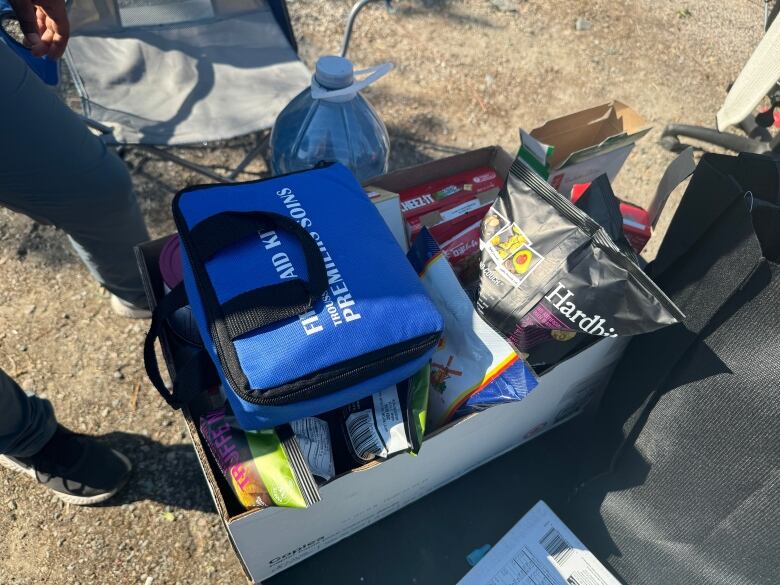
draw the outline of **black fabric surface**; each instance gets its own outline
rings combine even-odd
[[[629,448],[623,450],[614,472],[585,487],[568,507],[570,526],[602,561],[606,561],[629,584],[777,584],[780,578],[776,555],[780,549],[780,454],[778,368],[780,361],[780,271],[776,265],[762,265],[748,285],[727,304],[715,322],[681,359]],[[623,369],[610,387],[630,390],[633,374]]]
[[[755,208],[743,195],[752,188],[765,201],[777,196],[766,188],[776,164],[763,158],[704,156],[687,190],[653,269],[656,279],[688,316],[683,324],[634,339],[605,393],[594,428],[594,448],[584,467],[590,478],[565,508],[564,519],[600,559],[629,584],[774,584],[780,582],[780,572],[774,559],[780,551],[780,428],[778,424],[780,384],[780,269],[764,257],[777,257],[773,238],[766,236],[766,211]],[[763,171],[751,176],[753,166]]]

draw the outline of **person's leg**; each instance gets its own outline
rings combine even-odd
[[[57,424],[51,404],[46,400],[33,396],[29,396],[0,368],[0,455],[9,455],[17,457],[29,457],[40,451],[56,432]]]
[[[57,423],[51,404],[46,400],[26,394],[6,373],[0,370],[0,466],[32,478],[53,492],[64,501],[78,505],[88,505],[103,502],[110,498],[125,485],[129,478],[132,466],[126,456],[104,445],[91,437],[73,433]]]
[[[0,42],[0,110],[3,116],[3,128],[0,137],[0,204],[61,228],[68,234],[76,250],[95,278],[111,292],[133,305],[146,306],[146,301],[132,247],[149,237],[133,191],[129,175],[122,161],[89,131],[81,119],[73,112],[17,57]]]
[[[145,304],[141,281],[134,260],[133,245],[147,239],[147,233],[124,166],[84,125],[4,44],[0,42],[0,110],[4,118],[0,135],[0,204],[27,214],[40,221],[53,224],[67,232],[80,255],[96,278],[117,297],[133,304]],[[51,405],[46,401],[26,394],[4,372],[0,371],[0,465],[35,479],[66,502],[85,505],[104,501],[114,495],[128,480],[132,466],[125,456],[90,437],[72,433],[56,422]]]

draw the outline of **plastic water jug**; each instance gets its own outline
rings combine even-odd
[[[354,71],[352,62],[343,57],[325,56],[318,59],[311,86],[294,98],[279,115],[274,125],[270,141],[273,174],[281,174],[310,168],[322,161],[342,163],[351,169],[360,182],[386,172],[389,153],[389,140],[386,128],[373,106],[358,92],[391,71],[393,64],[385,64],[364,70]]]

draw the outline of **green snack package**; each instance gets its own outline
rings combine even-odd
[[[317,484],[290,425],[285,425],[272,429],[256,431],[246,431],[240,428],[229,409],[224,405],[209,412],[200,418],[200,431],[225,478],[241,504],[247,509],[277,506],[283,507],[304,508],[320,500]],[[327,449],[330,456],[330,446],[326,422],[317,419],[310,423],[314,428],[317,424],[326,425],[324,434],[328,439]]]
[[[427,364],[424,368],[408,380],[409,388],[409,400],[408,405],[410,424],[409,428],[410,434],[411,452],[416,455],[421,447],[426,428],[426,423],[430,383],[430,364]]]

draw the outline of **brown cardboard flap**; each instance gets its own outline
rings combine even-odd
[[[608,103],[555,119],[547,122],[542,126],[531,131],[530,135],[536,140],[555,147],[549,162],[551,169],[557,170],[578,159],[586,158],[588,154],[603,153],[608,143],[611,150],[634,142],[649,131],[650,127],[643,117],[627,105],[619,101],[613,101]]]
[[[386,200],[399,197],[397,193],[389,191],[373,185],[365,185],[364,189],[370,200],[375,204]]]

